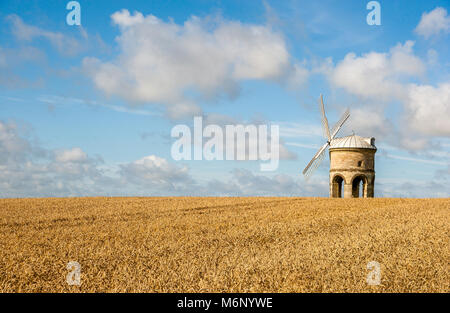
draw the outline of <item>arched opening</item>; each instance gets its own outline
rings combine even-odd
[[[337,198],[342,198],[343,196],[343,190],[344,180],[341,176],[337,175],[333,178],[332,185],[332,197]]]
[[[357,198],[361,197],[362,198],[367,197],[366,192],[366,188],[367,180],[365,176],[359,175],[354,178],[352,182],[352,196],[353,198]]]

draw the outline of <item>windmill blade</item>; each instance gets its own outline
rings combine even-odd
[[[324,134],[324,135],[327,139],[327,141],[331,141],[330,131],[329,128],[328,121],[325,114],[324,104],[323,100],[323,96],[321,93],[320,98],[320,105],[322,116],[322,123]]]
[[[334,126],[331,132],[331,140],[334,139],[334,138],[342,126],[349,117],[350,115],[349,109],[346,109],[346,110],[340,119]]]
[[[329,143],[327,142],[320,148],[308,164],[303,171],[303,175],[307,178],[318,168],[321,163],[324,157],[326,148],[329,146]]]
[[[303,172],[304,175],[307,180],[308,180],[310,176],[314,173],[317,168],[319,167],[323,160],[325,155],[325,148],[317,157],[311,160],[311,161],[308,165]]]

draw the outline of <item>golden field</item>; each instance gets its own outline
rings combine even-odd
[[[449,260],[450,199],[337,199],[315,198],[206,198],[171,197],[167,198],[90,198],[0,199],[0,292],[7,292],[446,292],[450,292]],[[70,260],[81,263],[81,286],[69,286],[65,280],[69,270],[65,267]],[[365,281],[370,270],[365,267],[370,260],[381,263],[381,285],[371,286]]]

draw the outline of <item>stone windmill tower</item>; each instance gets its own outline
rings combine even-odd
[[[329,178],[330,188],[330,197],[342,197],[346,198],[365,197],[374,197],[374,182],[375,178],[374,161],[374,157],[377,149],[375,146],[375,138],[371,137],[361,137],[354,134],[349,136],[335,138],[338,132],[350,115],[348,109],[346,111],[330,132],[325,112],[323,101],[323,97],[321,94],[320,99],[320,106],[322,114],[322,123],[325,137],[327,141],[318,151],[306,167],[302,173],[308,178],[320,164],[324,157],[326,149],[329,147],[330,164],[330,174]]]

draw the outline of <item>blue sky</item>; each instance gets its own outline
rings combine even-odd
[[[328,159],[308,182],[303,179],[301,171],[323,142],[317,99],[322,92],[331,125],[348,106],[352,116],[338,135],[356,134],[376,137],[376,196],[407,197],[448,197],[450,146],[450,62],[449,58],[450,6],[448,1],[381,1],[381,25],[367,25],[367,1],[343,1],[81,1],[81,26],[69,26],[66,22],[66,1],[2,1],[0,5],[0,150],[0,197],[19,197],[111,195],[277,195],[326,196],[328,192]],[[193,116],[199,114],[212,123],[270,123],[280,125],[282,146],[285,151],[276,172],[259,172],[259,161],[176,161],[172,159],[170,130],[177,124],[192,124]]]

